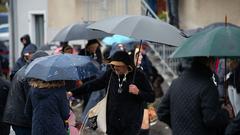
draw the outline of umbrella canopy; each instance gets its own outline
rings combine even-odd
[[[40,79],[45,81],[62,80],[81,80],[92,76],[97,74],[99,70],[99,64],[87,56],[82,56],[70,54],[62,54],[58,55],[54,55],[45,57],[38,58],[29,64],[25,72],[25,74],[27,78],[31,78]]]
[[[106,33],[102,31],[95,31],[91,29],[88,29],[87,26],[91,24],[89,23],[74,23],[74,24],[67,26],[60,31],[53,39],[52,41],[62,41],[60,42],[75,40],[87,40],[103,38],[107,36],[110,36],[111,34]]]
[[[162,21],[146,16],[131,16],[127,15],[129,16],[119,16],[110,18],[100,21],[99,21],[88,26],[88,28],[94,29],[102,31],[109,33],[122,35],[126,36],[131,37],[138,40],[146,40],[165,44],[177,46],[185,39],[181,34],[181,33],[178,29],[171,25]]]
[[[199,32],[205,30],[210,30],[218,27],[225,26],[225,25],[234,27],[239,28],[240,28],[240,27],[236,25],[231,23],[227,23],[227,24],[223,22],[216,22],[218,23],[213,23],[203,28],[192,29],[188,30],[182,31],[186,36],[186,37],[190,37],[191,36],[197,32]]]
[[[102,41],[107,45],[108,45],[112,46],[113,44],[124,43],[132,41],[134,41],[134,39],[124,36],[120,35],[115,35],[117,34],[114,35],[110,37],[105,37]]]
[[[240,56],[240,28],[238,28],[234,26],[230,26],[226,25],[228,26],[220,26],[209,29],[204,30],[193,35],[185,41],[172,53],[170,57],[174,58],[183,57],[192,57],[205,56],[209,57],[210,56],[223,57]]]

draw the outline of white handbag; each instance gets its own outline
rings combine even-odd
[[[103,133],[106,133],[107,128],[106,119],[106,114],[107,102],[108,92],[107,92],[104,98],[94,106],[94,107],[89,110],[88,115],[89,118],[93,118],[96,117],[97,125],[97,130]]]
[[[240,110],[240,94],[238,94],[236,88],[230,85],[228,87],[228,93],[229,99],[233,108],[235,116],[237,115],[237,114]]]

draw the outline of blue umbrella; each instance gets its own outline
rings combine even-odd
[[[40,79],[45,81],[62,80],[81,80],[90,77],[99,73],[99,64],[88,56],[82,56],[70,54],[61,54],[59,55],[55,55],[44,57],[39,58],[34,60],[34,61],[29,64],[25,72],[25,74],[27,78],[31,78]]]
[[[121,35],[115,35],[117,34],[114,35],[109,37],[105,37],[102,41],[107,45],[110,45],[111,46],[115,44],[129,42],[134,40],[134,39]]]

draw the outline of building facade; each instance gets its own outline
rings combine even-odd
[[[238,25],[240,25],[240,17],[239,19],[240,13],[240,1],[238,0],[179,0],[179,10],[178,8],[179,14],[179,24],[181,29],[195,29],[197,28],[206,26],[212,23],[219,22],[224,22],[225,20],[225,16],[227,16],[228,20],[228,22]]]
[[[32,42],[36,44],[37,46],[41,46],[50,42],[59,30],[60,30],[66,26],[76,22],[91,21],[96,21],[107,17],[119,15],[124,15],[128,14],[133,15],[141,15],[141,0],[10,0],[10,30],[11,34],[10,47],[10,58],[11,68],[15,60],[20,56],[22,46],[19,39],[22,35],[27,34],[31,35]]]

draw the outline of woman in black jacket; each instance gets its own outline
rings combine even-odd
[[[141,125],[143,116],[144,102],[153,102],[155,97],[151,86],[144,73],[140,70],[136,69],[136,74],[134,72],[134,65],[129,56],[127,52],[119,51],[114,54],[110,59],[110,63],[112,68],[105,72],[105,74],[99,78],[88,82],[84,84],[79,88],[72,91],[73,95],[77,95],[88,92],[105,88],[107,88],[109,84],[108,98],[107,105],[107,135],[138,135]],[[136,75],[134,80],[133,79],[134,74]]]
[[[173,81],[166,94],[162,100],[159,106],[157,114],[158,114],[158,119],[168,124],[172,129],[173,135],[218,135],[219,129],[224,129],[228,123],[229,119],[228,110],[230,113],[230,108],[226,107],[227,110],[221,108],[218,96],[217,84],[213,78],[213,73],[211,70],[211,66],[214,63],[210,63],[210,59],[208,58],[198,57],[200,58],[194,58],[190,69],[184,70],[180,77]]]

